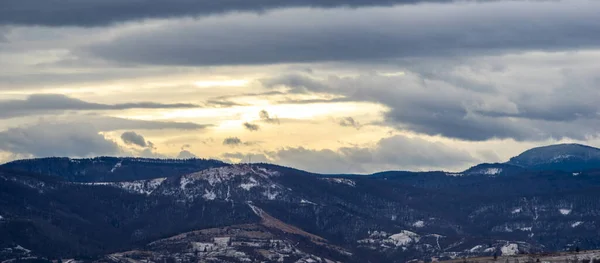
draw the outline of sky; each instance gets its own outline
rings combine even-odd
[[[600,1],[590,0],[523,1],[381,0],[233,0],[225,1],[203,0],[2,0],[0,14],[0,163],[25,158],[56,156],[79,157],[108,156],[131,156],[155,158],[212,158],[230,162],[269,162],[322,173],[371,173],[386,170],[435,170],[460,171],[481,162],[503,162],[523,151],[536,146],[568,142],[600,146],[600,21],[597,17]]]

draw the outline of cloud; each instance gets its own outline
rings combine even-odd
[[[236,137],[229,137],[225,139],[224,138],[223,145],[233,146],[237,146],[242,144],[242,140]]]
[[[334,173],[356,172],[361,173],[367,173],[377,171],[381,169],[412,170],[434,170],[446,168],[455,169],[465,167],[478,161],[467,152],[447,146],[441,143],[436,143],[417,138],[413,138],[398,135],[382,139],[372,147],[344,147],[335,151],[327,149],[319,150],[306,149],[302,147],[294,148],[286,148],[270,154],[278,163],[317,172]]]
[[[78,123],[64,123],[38,122],[40,123],[12,128],[0,132],[0,150],[6,151],[18,155],[37,157],[62,156],[79,157],[83,157],[109,155],[117,155],[123,153],[117,143],[104,137],[93,125]]]
[[[381,139],[372,146],[362,146],[344,147],[337,149],[311,149],[303,147],[287,147],[274,151],[269,151],[262,153],[227,153],[222,155],[223,159],[229,162],[239,161],[244,162],[250,159],[254,162],[270,162],[314,172],[325,173],[369,173],[378,172],[382,170],[433,170],[448,169],[460,170],[470,166],[479,161],[466,151],[437,142],[432,142],[418,138],[412,138],[400,135]]]
[[[183,150],[178,154],[177,159],[189,159],[196,158],[196,155],[187,150]]]
[[[345,117],[341,119],[340,119],[338,123],[340,126],[347,127],[352,127],[357,129],[357,130],[361,128],[361,127],[360,123],[354,120],[354,118],[350,117]]]
[[[221,155],[221,159],[226,162],[231,163],[240,163],[238,162],[247,163],[268,163],[272,162],[265,154],[259,153],[243,153],[238,152],[234,153],[225,153]]]
[[[224,100],[209,100],[205,103],[209,106],[223,107],[228,108],[226,107],[242,106],[246,106],[248,105],[240,104],[235,102]]]
[[[121,138],[123,142],[129,145],[136,145],[140,147],[154,146],[151,142],[146,142],[146,140],[143,136],[132,131],[128,131],[123,133],[122,132]]]
[[[200,130],[208,127],[211,125],[206,125],[187,122],[154,121],[119,118],[115,117],[97,116],[70,116],[67,120],[78,122],[89,123],[101,131],[131,130],[158,130],[167,129],[190,130]]]
[[[261,128],[260,127],[259,125],[246,122],[244,123],[243,124],[244,128],[250,131],[257,131]]]
[[[450,2],[445,0],[333,0],[326,1],[310,0],[293,0],[281,1],[259,0],[250,1],[244,0],[223,1],[199,0],[195,1],[183,0],[172,0],[134,1],[130,0],[116,1],[91,0],[83,1],[39,0],[4,0],[3,5],[10,8],[0,9],[0,24],[59,26],[97,26],[133,20],[139,20],[155,18],[167,18],[189,16],[205,16],[236,12],[244,12],[263,13],[270,10],[283,8],[300,7],[323,8],[348,7],[387,6],[397,4],[413,4],[421,2]]]
[[[263,121],[267,123],[278,124],[280,124],[280,122],[278,118],[276,117],[272,118],[266,110],[261,110],[259,113],[259,118]]]
[[[317,12],[313,9],[286,9],[268,13],[261,16],[239,14],[195,20],[180,20],[163,23],[144,30],[118,35],[109,40],[92,44],[76,52],[80,56],[88,56],[126,63],[161,65],[193,65],[202,66],[225,65],[247,65],[347,61],[366,62],[400,59],[422,59],[436,57],[466,57],[471,56],[520,53],[526,51],[564,51],[599,48],[600,36],[597,31],[600,26],[596,10],[600,9],[600,1],[498,1],[456,4],[431,4],[358,9],[330,9]],[[139,46],[139,42],[155,44]],[[360,16],[367,19],[355,19]]]
[[[324,78],[316,78],[304,75],[293,75],[293,79],[307,78],[302,83],[302,91],[290,85],[285,76],[276,77],[269,81],[271,87],[288,87],[288,92],[313,92],[342,96],[349,101],[374,102],[385,106],[389,109],[383,114],[384,120],[383,124],[402,130],[423,134],[473,141],[482,141],[496,138],[505,139],[511,138],[519,141],[532,140],[536,141],[552,139],[558,140],[566,138],[580,140],[599,136],[600,122],[600,105],[594,102],[600,99],[600,95],[595,91],[598,83],[596,72],[589,72],[586,65],[569,64],[564,67],[581,67],[583,72],[590,73],[573,75],[563,74],[553,66],[541,65],[524,69],[519,68],[519,72],[498,72],[484,68],[485,60],[478,60],[477,64],[454,65],[441,74],[449,78],[435,77],[431,79],[418,72],[407,71],[403,76],[388,76],[368,74],[349,77],[328,76]],[[505,88],[496,90],[467,88],[454,81],[454,76],[472,79],[495,77],[494,81]],[[519,79],[526,75],[528,79],[535,79],[535,85],[529,85],[527,89],[519,88],[524,84]],[[505,65],[513,67],[525,61],[514,61]],[[351,124],[351,120],[345,120],[344,124]],[[461,68],[461,72],[455,72],[456,68]]]
[[[8,33],[10,29],[11,28],[7,27],[0,26],[0,43],[8,41],[7,37],[6,36]]]
[[[127,103],[115,104],[105,104],[93,103],[84,101],[59,94],[35,94],[29,96],[23,100],[8,100],[0,101],[0,118],[7,118],[31,115],[58,113],[66,111],[92,111],[115,110],[138,109],[158,109],[181,108],[195,108],[199,105],[178,103],[172,104],[165,104],[150,102]]]

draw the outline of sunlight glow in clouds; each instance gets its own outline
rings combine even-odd
[[[238,80],[214,80],[198,81],[193,84],[196,86],[202,88],[223,87],[242,87],[247,85],[249,81],[250,80],[245,80],[242,79]]]

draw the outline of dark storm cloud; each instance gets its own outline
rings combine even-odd
[[[271,13],[260,17],[243,15],[222,17],[196,21],[182,21],[118,36],[106,42],[93,44],[80,50],[80,54],[119,62],[164,65],[241,65],[346,61],[367,61],[406,58],[448,57],[516,53],[527,51],[552,51],[594,48],[600,46],[600,20],[596,16],[600,6],[599,1],[576,1],[572,2],[550,1],[541,2],[521,1],[501,1],[483,4],[439,5],[391,7],[384,9],[334,10],[316,12],[312,10],[287,10]],[[299,90],[314,83],[296,83],[300,81],[288,78]],[[455,83],[471,84],[462,79],[453,79]],[[496,88],[492,85],[483,88],[492,92]],[[139,45],[139,43],[153,43],[153,45]],[[369,19],[356,19],[357,15]]]
[[[58,113],[70,110],[110,110],[141,109],[156,109],[179,108],[193,108],[199,106],[192,104],[183,104],[179,103],[171,104],[165,104],[150,102],[111,104],[92,103],[59,94],[36,94],[30,96],[23,100],[8,100],[0,101],[0,118],[6,118],[31,115],[39,114]]]
[[[246,12],[261,13],[275,9],[295,7],[313,7],[320,8],[386,6],[401,4],[414,4],[422,2],[452,2],[448,0],[330,0],[326,1],[316,0],[288,0],[284,1],[262,0],[143,0],[89,0],[73,1],[51,0],[3,0],[0,12],[0,24],[59,26],[98,26],[127,21],[154,18],[168,18],[190,16],[204,16],[236,12]]]
[[[122,141],[127,144],[132,145],[136,145],[140,147],[147,147],[149,144],[143,136],[135,132],[131,131],[126,131],[128,132],[124,132],[121,136]]]

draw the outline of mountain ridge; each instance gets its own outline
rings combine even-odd
[[[219,160],[195,158],[187,159],[172,159],[101,156],[103,157],[85,158],[51,157],[16,160],[0,165],[0,167],[33,173],[63,177],[70,181],[86,182],[125,181],[159,178],[182,175],[205,169],[233,165]],[[344,174],[319,174],[325,176],[377,176],[388,173],[407,174],[444,173],[452,176],[473,175],[493,175],[518,173],[527,170],[561,170],[569,172],[579,172],[591,169],[600,169],[600,149],[582,144],[570,143],[564,143],[535,147],[525,151],[516,156],[510,158],[507,162],[489,163],[480,163],[460,172],[430,171],[414,171],[402,170],[382,171],[364,175]],[[89,163],[95,164],[95,169],[91,171],[87,170],[78,170],[78,166],[85,166]],[[294,168],[282,166],[275,164],[257,163],[263,165],[268,165],[290,169]],[[497,167],[496,171],[484,171],[480,169],[492,169]],[[145,165],[152,168],[139,168]],[[171,166],[176,168],[165,168],[165,166]],[[147,169],[141,172],[140,169]]]
[[[570,250],[576,247],[591,249],[600,247],[598,218],[600,213],[600,168],[575,173],[570,171],[525,169],[504,163],[480,164],[461,173],[388,171],[367,176],[349,175],[323,175],[271,164],[226,164],[200,160],[190,161],[140,160],[103,157],[109,159],[88,159],[80,162],[55,158],[44,159],[41,166],[20,170],[18,166],[0,166],[0,261],[22,257],[88,259],[93,262],[121,262],[142,259],[152,262],[176,261],[241,262],[250,260],[272,262],[280,260],[295,262],[406,262],[412,260],[453,259],[467,257]],[[45,167],[66,167],[70,168],[53,174],[40,176],[34,173]],[[114,174],[119,172],[138,171],[126,181],[103,174]],[[90,180],[82,180],[80,171],[97,171]],[[16,161],[18,165],[36,163],[29,161]],[[152,174],[138,173],[149,170],[160,171]],[[157,242],[182,235],[180,239]],[[111,173],[118,162],[122,164]],[[103,178],[108,181],[94,181]]]

